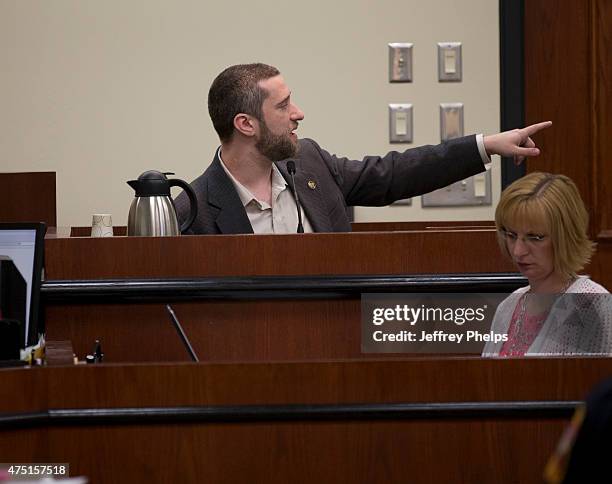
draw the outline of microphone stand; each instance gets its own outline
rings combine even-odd
[[[190,356],[191,360],[195,362],[200,362],[196,354],[175,313],[171,306],[168,304],[166,304],[166,309],[171,318],[171,320],[182,342]]]
[[[292,189],[296,203],[298,214],[298,222],[297,233],[304,233],[304,230],[302,222],[301,210],[301,206],[300,204],[294,176],[296,172],[295,162],[291,160],[287,162],[287,168],[292,180]]]

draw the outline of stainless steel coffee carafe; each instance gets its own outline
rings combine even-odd
[[[130,206],[127,231],[127,236],[175,236],[186,232],[192,224],[197,214],[197,199],[194,190],[185,181],[178,179],[168,179],[166,175],[173,175],[173,173],[167,173],[151,170],[140,175],[137,180],[132,180],[127,182],[135,191],[135,197]],[[190,213],[188,218],[179,229],[176,211],[170,192],[171,186],[180,186],[187,194],[190,201]]]

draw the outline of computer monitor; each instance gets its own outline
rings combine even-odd
[[[40,334],[45,332],[39,312],[40,288],[43,268],[45,223],[0,223],[0,317],[5,318],[18,319],[22,324],[23,329],[22,334],[23,347],[36,344]]]

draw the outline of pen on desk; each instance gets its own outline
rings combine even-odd
[[[167,304],[166,309],[169,314],[178,334],[181,339],[191,358],[195,362],[200,362],[190,343],[175,313],[169,304]]]

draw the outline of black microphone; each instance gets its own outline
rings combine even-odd
[[[183,330],[177,317],[171,306],[167,303],[166,309],[169,314],[178,334],[187,350],[191,358],[195,362],[200,362],[190,343],[186,335]]]
[[[294,176],[296,172],[296,167],[294,161],[291,160],[287,162],[287,168],[292,180],[292,189],[296,203],[298,214],[298,222],[297,233],[304,233],[303,225],[302,223],[301,208],[298,195],[296,186]]]

